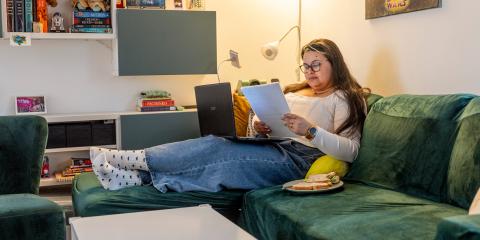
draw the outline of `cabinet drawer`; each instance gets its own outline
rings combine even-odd
[[[101,145],[115,145],[116,143],[116,136],[115,132],[116,130],[115,123],[113,120],[107,121],[93,121],[92,124],[92,145],[96,146]]]
[[[66,129],[64,124],[49,124],[48,129],[48,135],[47,148],[62,148],[66,147]]]
[[[88,123],[71,123],[67,125],[66,126],[66,139],[67,147],[93,146],[92,145],[92,130],[90,122],[86,122]]]

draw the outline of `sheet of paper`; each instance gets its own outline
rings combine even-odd
[[[284,95],[278,83],[273,83],[271,84],[266,84],[246,87],[242,87],[242,91],[250,104],[253,110],[260,120],[266,123],[272,130],[270,136],[279,137],[296,137],[296,135],[290,131],[287,127],[285,127],[281,119],[284,114],[290,112],[289,108]]]

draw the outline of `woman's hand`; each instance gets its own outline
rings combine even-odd
[[[265,135],[271,133],[271,129],[264,122],[260,121],[254,121],[254,122],[253,126],[256,132],[260,134]]]
[[[304,136],[307,134],[307,130],[314,125],[310,123],[305,119],[295,114],[290,113],[286,113],[282,118],[283,121],[285,126],[289,128],[289,130],[296,134],[300,136]]]

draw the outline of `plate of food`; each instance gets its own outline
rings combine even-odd
[[[344,183],[340,179],[340,177],[333,172],[326,174],[320,174],[310,175],[308,178],[291,181],[283,184],[282,188],[287,191],[298,193],[309,193],[324,192],[333,190],[342,187]]]

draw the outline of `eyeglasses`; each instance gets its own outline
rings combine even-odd
[[[320,71],[322,62],[319,60],[314,60],[310,65],[305,63],[304,64],[299,66],[300,70],[304,73],[308,70],[311,70],[312,72],[316,72]]]

